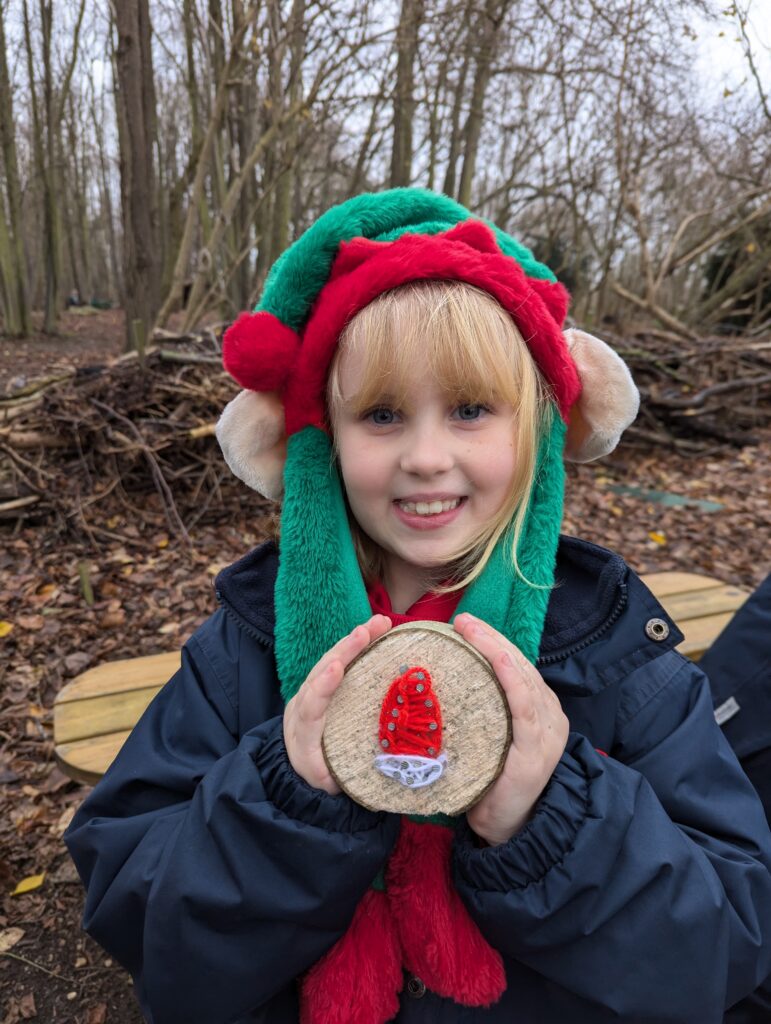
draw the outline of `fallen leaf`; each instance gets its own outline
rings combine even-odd
[[[23,929],[16,927],[12,927],[6,929],[0,930],[0,953],[6,953],[22,939],[25,933]]]
[[[62,836],[71,822],[74,816],[76,809],[74,805],[64,810],[55,824],[51,826],[51,833],[57,835]]]
[[[44,626],[45,621],[42,615],[36,614],[31,615],[21,615],[17,617],[16,622],[17,625],[22,628],[31,631],[38,631]]]
[[[31,991],[22,996],[18,1004],[18,1008],[22,1018],[26,1020],[37,1017],[37,1013],[34,995]]]
[[[65,657],[63,661],[64,667],[68,674],[77,674],[83,671],[92,661],[93,657],[90,653],[83,651],[77,651]]]
[[[126,619],[126,611],[122,608],[106,611],[99,620],[100,627],[104,629],[112,628],[123,625]]]
[[[90,1007],[86,1017],[85,1024],[105,1024],[107,1007],[105,1003],[99,1003]]]
[[[667,536],[662,532],[653,531],[648,533],[649,538],[656,544],[660,546],[663,546],[667,544]]]
[[[11,633],[14,628],[14,624],[5,620],[0,620],[0,638],[4,637]]]
[[[19,882],[11,895],[21,895],[35,890],[41,887],[46,876],[45,872],[39,874],[28,876]]]

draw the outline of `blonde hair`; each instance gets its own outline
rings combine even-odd
[[[377,405],[386,395],[398,405],[404,401],[417,367],[428,368],[453,405],[506,403],[515,410],[515,476],[510,496],[491,522],[458,553],[450,569],[450,583],[434,590],[455,590],[467,586],[482,572],[497,542],[511,525],[510,561],[514,570],[522,579],[517,556],[535,476],[539,443],[551,394],[512,318],[490,294],[464,282],[431,280],[410,283],[381,294],[352,318],[343,331],[328,376],[327,403],[333,438],[336,418],[344,402],[340,379],[340,358],[348,351],[363,357],[362,385],[351,401],[353,413],[360,415]],[[365,581],[383,577],[383,553],[350,516],[355,547]]]

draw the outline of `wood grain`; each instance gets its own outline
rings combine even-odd
[[[489,663],[448,625],[432,622],[416,622],[397,627],[375,642],[351,664],[329,708],[322,745],[330,771],[342,789],[358,803],[373,810],[424,815],[440,813],[458,815],[474,804],[499,775],[511,740],[511,723],[506,698]],[[378,729],[381,706],[391,684],[405,665],[422,667],[430,673],[441,710],[443,726],[442,751],[448,760],[441,778],[424,788],[412,790],[378,772],[373,761],[380,752]]]

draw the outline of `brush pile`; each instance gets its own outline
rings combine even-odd
[[[214,425],[225,403],[237,393],[237,385],[222,371],[218,340],[210,332],[193,337],[167,338],[140,357],[134,352],[103,365],[85,366],[28,383],[0,397],[0,523],[23,520],[31,524],[55,516],[64,532],[86,533],[93,539],[110,533],[105,527],[113,515],[130,512],[132,521],[141,523],[149,504],[161,508],[169,531],[183,538],[199,520],[212,521],[247,500],[253,510],[257,497],[232,477],[223,460],[214,436]]]
[[[254,512],[256,496],[236,481],[226,469],[214,437],[214,422],[238,387],[221,369],[219,339],[211,330],[195,335],[162,337],[141,359],[135,352],[103,365],[84,366],[15,387],[0,396],[0,523],[11,526],[56,518],[65,533],[87,534],[92,540],[109,533],[110,517],[130,512],[135,523],[143,521],[150,506],[160,509],[170,532],[185,538],[196,522],[215,522],[246,502]],[[757,444],[771,425],[771,340],[717,337],[693,341],[663,332],[648,331],[610,339],[632,370],[642,394],[641,413],[622,443],[648,449],[663,446],[694,454],[725,445]]]
[[[690,340],[668,332],[647,330],[636,335],[607,339],[629,365],[641,393],[641,409],[637,420],[624,436],[626,441],[661,444],[685,451],[706,451],[726,444],[738,447],[759,444],[765,431],[771,424],[771,339],[719,336]]]

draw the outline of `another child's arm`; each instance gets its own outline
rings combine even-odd
[[[672,651],[657,660],[654,674],[644,665],[624,681],[613,756],[601,756],[584,737],[573,732],[528,822],[506,841],[481,849],[461,832],[454,847],[457,887],[487,940],[504,954],[624,1019],[722,1022],[724,1009],[752,990],[768,974],[771,912],[771,848],[761,806],[714,721],[709,689],[701,671]],[[509,643],[489,628],[484,640],[471,635],[469,620],[459,628],[479,648]],[[522,719],[538,719],[537,688],[527,687],[524,671],[518,687],[533,705]],[[526,805],[535,788],[525,773]],[[475,830],[479,827],[477,807],[468,818]],[[514,745],[524,733],[513,720]],[[552,754],[539,758],[544,771]]]
[[[292,767],[285,748],[272,649],[243,632],[220,610],[190,639],[183,652],[181,670],[150,706],[116,761],[77,814],[65,839],[87,888],[85,923],[86,929],[132,973],[146,1016],[156,1024],[218,1024],[278,1000],[294,999],[292,981],[321,957],[347,929],[356,907],[390,854],[399,824],[396,817],[364,811],[343,795],[333,796],[304,782]]]

